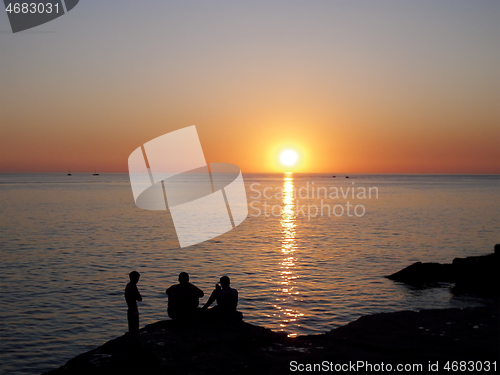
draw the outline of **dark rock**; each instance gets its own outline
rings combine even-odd
[[[452,290],[454,294],[467,293],[494,297],[498,298],[500,291],[500,268],[499,251],[500,245],[495,245],[495,253],[487,255],[463,258],[455,258],[451,264],[429,263],[425,263],[417,262],[397,272],[386,277],[392,280],[403,282],[415,286],[422,286],[426,284],[445,282],[453,282],[455,285]]]
[[[494,252],[496,253],[484,256],[461,258],[454,258],[453,265],[455,276],[455,286],[452,291],[455,293],[472,293],[482,295],[498,296],[500,291],[500,265],[499,252]]]
[[[404,282],[413,285],[421,285],[425,283],[448,282],[455,282],[455,277],[452,264],[426,263],[417,262],[387,277],[392,280]]]
[[[362,317],[353,322],[324,334],[289,338],[284,334],[242,322],[228,326],[203,323],[180,325],[172,321],[163,321],[148,325],[134,335],[127,334],[86,353],[79,355],[60,368],[49,372],[44,375],[70,374],[290,374],[290,362],[345,364],[349,362],[366,361],[373,363],[422,363],[425,367],[429,360],[449,361],[454,360],[499,360],[499,314],[498,303],[488,306],[479,308],[411,311],[375,314]],[[364,367],[356,372],[371,372]]]
[[[326,334],[332,340],[343,343],[344,347],[356,348],[355,353],[360,358],[365,358],[371,353],[374,358],[380,359],[405,361],[409,363],[421,360],[452,360],[489,358],[493,360],[499,358],[498,348],[500,343],[498,303],[485,307],[461,309],[438,309],[375,314],[362,317],[355,321],[332,331]]]
[[[261,349],[286,340],[286,334],[274,332],[268,329],[242,322],[226,325],[203,322],[187,323],[180,324],[171,320],[167,320],[148,325],[135,334],[128,333],[97,348],[74,358],[61,367],[45,374],[129,374],[190,373],[248,373],[248,369],[256,366],[264,371],[267,367],[269,359]]]

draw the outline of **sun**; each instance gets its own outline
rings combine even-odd
[[[295,151],[291,149],[287,149],[283,151],[282,151],[280,155],[280,160],[283,165],[288,167],[292,166],[297,162],[298,158],[298,153]]]

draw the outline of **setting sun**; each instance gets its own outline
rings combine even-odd
[[[283,165],[288,166],[292,166],[296,163],[298,159],[298,155],[296,151],[289,149],[283,151],[280,155],[280,160]]]

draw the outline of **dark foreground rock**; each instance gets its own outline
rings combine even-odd
[[[283,334],[243,322],[227,326],[199,322],[190,326],[180,325],[172,321],[162,321],[146,326],[134,335],[127,334],[86,353],[79,355],[60,368],[46,373],[51,375],[64,374],[274,374],[289,373],[300,365],[326,363],[330,366],[354,363],[403,364],[422,364],[425,369],[429,361],[440,361],[442,367],[446,361],[459,360],[480,360],[499,361],[499,305],[495,304],[487,307],[460,309],[424,310],[419,312],[407,311],[369,315],[324,334],[290,338]],[[364,366],[356,372],[372,372]]]
[[[489,255],[460,258],[455,258],[451,264],[429,263],[425,263],[417,262],[391,275],[386,277],[390,279],[416,286],[444,282],[456,283],[452,290],[455,294],[468,293],[487,296],[498,297],[500,290],[500,245],[495,245],[495,252]]]

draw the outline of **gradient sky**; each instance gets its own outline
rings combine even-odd
[[[59,172],[71,171],[127,172],[127,158],[135,148],[153,138],[185,126],[196,125],[207,161],[235,163],[245,172],[272,172],[284,170],[278,163],[278,152],[287,146],[296,149],[301,157],[298,172],[355,173],[500,173],[500,1],[472,1],[351,1],[208,1],[82,0],[70,13],[51,22],[13,35],[5,12],[0,12],[0,172]]]

